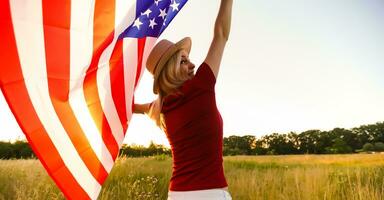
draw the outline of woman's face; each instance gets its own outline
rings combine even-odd
[[[189,59],[189,55],[185,50],[181,51],[181,56],[180,65],[181,75],[184,77],[188,77],[188,79],[192,79],[193,78],[195,73],[194,70],[195,66]]]

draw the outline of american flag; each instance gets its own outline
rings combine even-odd
[[[0,0],[0,85],[7,102],[33,150],[49,174],[68,199],[96,199],[100,193],[101,187],[111,170],[123,141],[131,117],[134,91],[145,68],[146,58],[160,35],[188,0],[72,0]]]

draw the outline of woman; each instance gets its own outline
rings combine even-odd
[[[213,200],[218,199],[231,199],[227,189],[227,183],[224,176],[222,150],[223,130],[223,124],[221,116],[216,106],[215,93],[215,86],[225,45],[228,39],[230,30],[232,6],[232,0],[222,0],[214,29],[214,36],[206,58],[195,74],[194,71],[195,65],[190,61],[188,56],[191,48],[191,39],[187,37],[176,43],[165,40],[160,41],[153,49],[148,57],[146,65],[148,70],[154,78],[153,92],[158,95],[158,99],[149,104],[135,104],[134,113],[146,113],[164,130],[171,146],[173,161],[173,169],[168,196],[168,200],[189,199],[208,199]]]

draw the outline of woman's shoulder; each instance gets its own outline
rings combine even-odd
[[[193,79],[194,79],[193,81],[197,86],[201,86],[204,88],[214,88],[214,86],[216,82],[216,78],[210,66],[205,62],[203,62],[199,67]]]
[[[204,91],[213,91],[215,83],[215,77],[212,71],[207,63],[203,62],[199,67],[196,72],[195,76],[191,79],[184,82],[182,86],[178,90],[178,91],[165,97],[163,103],[163,111],[166,112],[175,108],[181,105],[190,99]]]

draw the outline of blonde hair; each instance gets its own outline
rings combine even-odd
[[[160,73],[158,79],[158,98],[151,103],[149,112],[148,114],[150,118],[154,120],[159,127],[165,130],[165,124],[163,115],[161,112],[163,104],[163,100],[166,96],[180,92],[177,90],[188,78],[187,76],[183,76],[180,69],[181,55],[182,50],[179,50],[169,58],[169,59],[165,64],[163,69]]]

